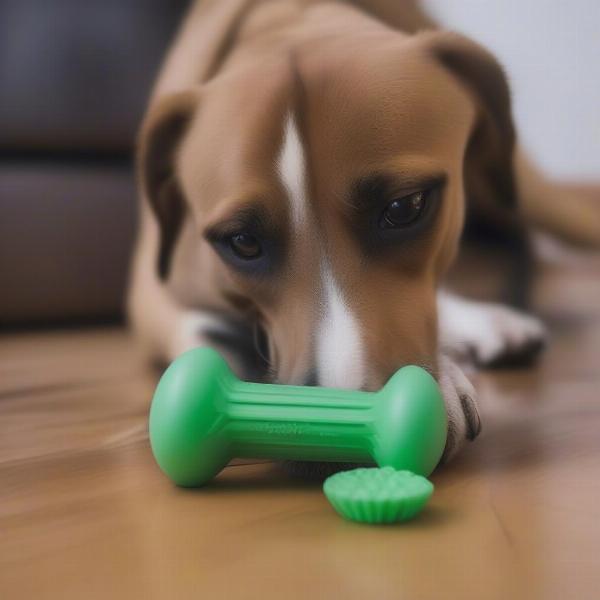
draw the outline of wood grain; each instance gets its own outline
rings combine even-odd
[[[598,598],[600,584],[600,259],[578,259],[544,267],[535,287],[536,303],[552,330],[552,344],[538,367],[529,370],[479,373],[475,378],[482,402],[484,433],[452,464],[434,475],[436,490],[431,505],[419,519],[398,527],[367,527],[344,522],[333,513],[317,485],[290,480],[274,463],[229,466],[213,485],[198,491],[175,489],[159,472],[150,455],[146,432],[147,411],[156,376],[143,365],[125,331],[112,329],[16,334],[0,337],[0,599],[62,598],[264,598],[427,599],[448,598],[507,599]]]

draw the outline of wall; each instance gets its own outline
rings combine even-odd
[[[600,180],[600,2],[594,0],[425,0],[424,5],[445,27],[463,32],[492,50],[508,72],[513,92],[515,117],[521,140],[549,174],[570,178]]]

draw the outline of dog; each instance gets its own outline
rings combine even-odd
[[[464,229],[499,232],[514,240],[534,226],[581,245],[600,246],[600,220],[593,206],[583,202],[575,188],[549,183],[518,147],[511,112],[509,87],[503,69],[489,52],[464,36],[440,30],[415,1],[357,0],[200,0],[192,5],[158,79],[141,130],[137,154],[141,221],[132,266],[127,308],[133,329],[150,357],[168,362],[195,345],[217,347],[240,377],[262,381],[376,390],[403,364],[418,364],[429,370],[439,381],[447,408],[449,427],[445,461],[480,433],[481,424],[475,391],[459,365],[467,355],[480,365],[537,352],[546,340],[545,328],[538,319],[508,306],[466,300],[444,288],[445,276],[457,255]]]

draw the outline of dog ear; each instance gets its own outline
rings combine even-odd
[[[505,73],[499,63],[487,50],[462,35],[446,32],[422,33],[432,54],[460,83],[472,97],[476,108],[476,118],[465,153],[464,175],[467,204],[467,219],[496,228],[514,224],[516,219],[516,194],[513,167],[513,156],[515,145],[515,131],[512,119],[510,91]]]
[[[185,203],[178,180],[176,165],[177,153],[185,131],[198,103],[199,95],[198,90],[192,89],[167,96],[157,102],[149,111],[142,125],[138,145],[137,162],[138,180],[143,194],[149,203],[159,225],[160,237],[157,267],[159,277],[164,280],[168,275],[172,253],[182,225],[185,212]]]

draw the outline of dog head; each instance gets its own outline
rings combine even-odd
[[[381,28],[352,36],[323,36],[319,43],[298,41],[291,53],[269,53],[233,58],[228,68],[202,86],[162,98],[150,112],[143,127],[139,159],[142,187],[158,221],[161,241],[156,268],[181,304],[240,315],[259,324],[266,336],[272,373],[278,381],[370,389],[379,388],[396,369],[407,363],[421,364],[436,374],[438,366],[436,298],[438,283],[456,254],[467,207],[499,211],[513,202],[511,163],[514,139],[507,82],[498,64],[484,49],[460,36],[446,33],[425,33],[409,37]]]

